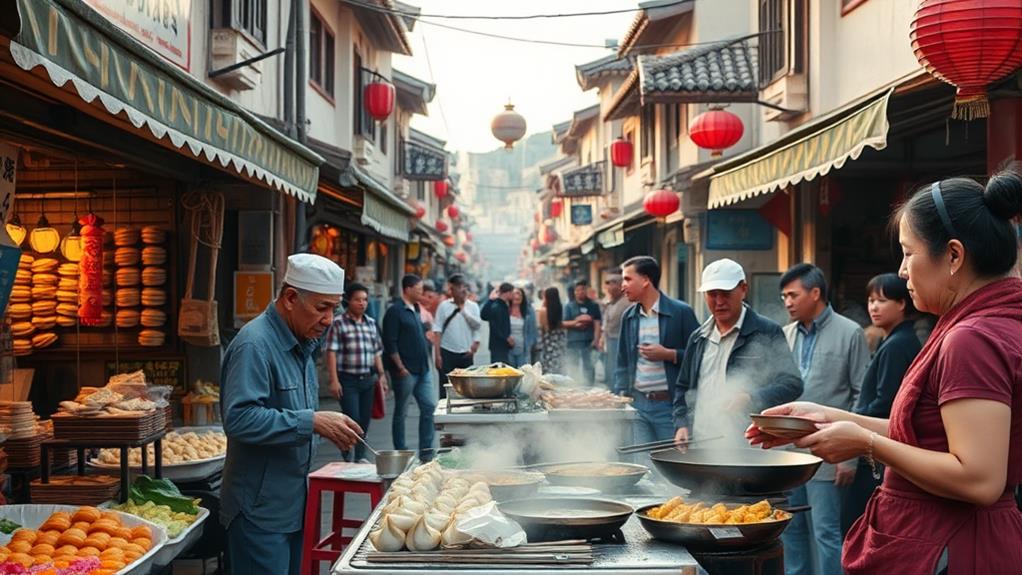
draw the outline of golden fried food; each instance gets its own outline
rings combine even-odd
[[[675,497],[662,505],[651,508],[646,512],[646,516],[653,519],[677,523],[716,525],[748,524],[783,520],[791,517],[790,513],[777,509],[773,509],[767,500],[763,500],[751,505],[730,506],[720,502],[714,504],[708,507],[704,502],[686,503],[682,497]]]

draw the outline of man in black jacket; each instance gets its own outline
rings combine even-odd
[[[489,299],[481,306],[480,317],[489,323],[489,346],[491,362],[500,362],[509,363],[509,351],[514,348],[515,342],[511,335],[510,314],[510,302],[514,289],[512,284],[504,282],[490,292]]]
[[[433,417],[438,402],[436,390],[430,380],[429,356],[430,346],[426,339],[421,320],[419,303],[422,298],[423,290],[421,277],[410,273],[401,279],[402,297],[387,309],[383,321],[384,365],[389,374],[395,396],[395,406],[392,425],[394,449],[405,450],[405,417],[409,397],[414,396],[419,408],[419,454],[422,461],[430,461],[433,455],[432,446],[434,435]]]
[[[692,430],[693,439],[722,435],[731,446],[745,446],[744,431],[749,423],[748,414],[797,399],[803,391],[803,384],[781,327],[767,318],[757,314],[743,302],[748,291],[744,270],[739,264],[729,259],[722,259],[709,264],[704,270],[700,287],[712,316],[690,338],[675,387],[673,403],[673,415],[677,441],[687,441]]]

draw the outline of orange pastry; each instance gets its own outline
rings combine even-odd
[[[26,554],[30,551],[34,544],[24,540],[19,540],[17,541],[13,541],[8,544],[8,546],[12,552],[12,554]]]
[[[113,573],[124,568],[127,564],[121,560],[101,560],[100,569],[111,569]]]
[[[38,537],[38,533],[34,530],[22,528],[17,530],[12,534],[11,541],[26,541],[32,545]]]
[[[35,560],[32,556],[24,553],[13,553],[8,557],[7,561],[21,564],[22,566],[27,568],[33,565]]]
[[[112,520],[118,523],[121,521],[121,517],[118,512],[107,510],[101,512],[100,519],[107,519]]]
[[[53,562],[55,568],[60,569],[65,569],[70,566],[71,561],[76,557],[68,557],[66,558],[62,557],[60,558],[55,558]]]
[[[82,521],[78,521],[73,523],[71,528],[78,529],[86,533],[88,533],[90,529],[91,523]]]
[[[132,543],[139,546],[147,551],[151,548],[152,544],[149,538],[140,537],[132,540]]]
[[[78,548],[72,545],[63,545],[55,550],[54,557],[67,556],[74,557],[78,550]]]
[[[101,551],[105,550],[108,546],[110,538],[108,534],[102,532],[98,532],[89,535],[85,540],[84,545],[94,547]]]
[[[58,540],[58,544],[62,546],[65,545],[72,545],[76,547],[80,547],[83,545],[86,538],[86,533],[82,530],[78,528],[72,528],[62,533],[62,534]]]
[[[54,530],[62,532],[70,528],[72,523],[69,517],[65,513],[63,516],[59,516],[55,513],[48,518],[40,527],[40,531],[47,531]]]
[[[119,527],[116,531],[116,533],[111,534],[116,538],[120,538],[126,541],[132,539],[131,529],[124,527]]]
[[[60,536],[61,532],[56,530],[49,530],[51,531],[46,531],[39,535],[38,536],[35,543],[40,544],[56,545],[56,543]]]
[[[111,538],[107,544],[108,550],[114,548],[120,549],[123,551],[126,546],[131,543],[127,540],[119,536]]]
[[[98,532],[102,532],[112,536],[116,534],[120,526],[114,520],[108,519],[100,519],[91,525],[88,529],[88,533],[91,534]]]
[[[139,525],[132,528],[132,539],[144,538],[152,540],[152,531],[148,526],[144,525]]]
[[[72,517],[72,522],[77,522],[82,521],[92,523],[100,519],[102,513],[97,507],[85,506],[78,509]]]
[[[55,550],[52,544],[38,543],[28,552],[32,555],[44,555],[52,557],[55,551]]]
[[[133,563],[135,561],[140,558],[144,554],[140,554],[135,552],[126,552],[124,556],[124,560],[129,564]]]
[[[33,554],[34,564],[37,565],[42,565],[48,563],[52,561],[51,555],[41,554]]]
[[[126,557],[130,553],[137,553],[139,557],[144,554],[148,550],[135,543],[129,543],[124,549]]]
[[[79,557],[98,557],[101,553],[99,549],[91,546],[82,546],[78,551],[76,555]]]

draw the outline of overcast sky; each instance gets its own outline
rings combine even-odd
[[[606,39],[621,39],[635,15],[635,11],[621,14],[517,21],[461,20],[422,18],[411,35],[412,57],[394,55],[394,67],[417,77],[437,84],[437,96],[429,107],[430,117],[416,117],[412,124],[416,128],[448,141],[448,150],[487,151],[502,145],[490,134],[490,121],[510,98],[527,122],[529,134],[550,130],[552,125],[570,119],[572,112],[596,103],[596,91],[582,92],[576,81],[574,67],[612,53],[609,49],[539,45],[484,37],[434,26],[430,22],[501,35],[575,43],[603,45]],[[512,2],[465,0],[406,0],[421,7],[423,14],[508,15],[618,10],[637,7],[637,0],[519,0]]]

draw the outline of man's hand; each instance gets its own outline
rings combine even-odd
[[[398,371],[398,375],[402,378],[409,377],[411,374],[409,370],[405,367],[401,366]]]
[[[491,291],[489,295],[489,300],[494,300],[499,299],[500,295],[499,289],[498,287],[494,287]]]
[[[327,411],[314,412],[313,419],[313,431],[331,442],[344,452],[351,449],[363,432],[359,425],[349,417],[339,412]]]
[[[514,348],[515,346],[515,340],[513,336],[509,336],[506,341],[508,348]]]
[[[645,343],[639,345],[639,352],[642,357],[649,361],[674,361],[675,357],[675,351],[659,344]]]
[[[685,445],[689,440],[689,431],[687,427],[681,427],[676,430],[674,439],[675,443],[678,448],[683,450],[685,449]]]
[[[740,412],[748,410],[748,407],[751,403],[752,398],[748,393],[742,392],[738,392],[730,399],[725,407],[725,411],[734,412]]]
[[[603,350],[602,340],[598,338],[593,340],[592,346],[596,351],[602,352]]]
[[[442,366],[442,361],[441,357],[442,357],[440,353],[436,353],[434,356],[435,364],[436,368],[438,371],[442,371],[443,367]]]
[[[478,341],[472,343],[470,351],[468,355],[474,356],[479,348],[480,344]]]
[[[856,461],[844,462],[836,464],[836,473],[834,481],[835,486],[842,487],[850,485],[853,483],[856,472]]]
[[[592,317],[588,314],[581,314],[575,318],[576,324],[583,328],[593,323]]]
[[[389,387],[385,373],[380,373],[377,380],[377,384],[382,388],[383,395],[386,396],[390,391]]]
[[[335,377],[330,380],[329,389],[330,393],[335,399],[340,400],[343,394],[341,385],[338,379]]]

